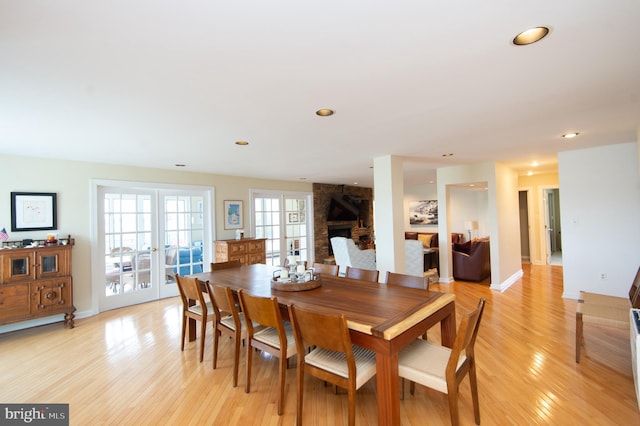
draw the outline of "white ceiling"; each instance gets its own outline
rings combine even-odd
[[[521,171],[554,169],[557,151],[636,141],[640,120],[640,1],[631,0],[454,1],[303,0],[75,1],[0,0],[0,153],[61,158],[173,169],[181,162],[190,171],[325,183],[373,185],[373,158],[392,154],[412,159],[405,168],[407,185],[433,180],[436,167],[498,160],[508,162]],[[518,32],[534,26],[550,26],[551,34],[535,45],[516,47],[510,42]],[[333,108],[336,115],[324,119],[313,114],[318,108]],[[582,133],[570,142],[559,137],[570,130]],[[247,147],[235,146],[237,139],[251,142]],[[528,166],[534,159],[541,163],[537,170]]]

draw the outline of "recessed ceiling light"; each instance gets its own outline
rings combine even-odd
[[[330,109],[320,109],[316,111],[316,115],[324,117],[333,115],[334,113],[334,111]]]
[[[358,185],[358,182],[353,182],[353,185]]]
[[[517,35],[513,40],[513,44],[518,45],[526,45],[534,43],[540,40],[546,36],[549,32],[549,28],[545,27],[536,27],[524,31]]]
[[[245,141],[236,141],[235,144],[241,146],[245,146],[249,144],[249,142]]]
[[[565,138],[569,139],[577,137],[580,134],[577,132],[570,132],[572,133],[567,133],[562,135],[563,138]]]
[[[536,161],[533,161],[531,164],[532,167],[536,167],[540,164]]]
[[[533,174],[533,172],[532,171],[528,171],[527,175],[530,176],[534,175]]]

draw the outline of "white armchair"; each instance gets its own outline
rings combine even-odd
[[[357,268],[371,270],[377,270],[375,255],[375,250],[371,249],[361,250],[357,247],[352,239],[343,237],[333,237],[331,240],[332,247],[336,263],[340,269],[339,275],[343,277],[347,266]]]
[[[405,274],[416,276],[424,277],[424,248],[423,243],[419,240],[413,240],[407,239],[405,242]]]

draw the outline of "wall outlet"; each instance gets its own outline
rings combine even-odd
[[[602,280],[606,280],[607,279],[607,275],[605,273],[601,273],[600,275],[600,279]]]

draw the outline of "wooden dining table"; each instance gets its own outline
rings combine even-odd
[[[400,425],[400,416],[398,361],[399,350],[440,322],[442,345],[452,347],[455,337],[455,296],[451,294],[374,283],[340,277],[320,276],[321,287],[304,291],[284,291],[271,288],[272,273],[280,268],[261,264],[255,264],[190,275],[213,285],[228,287],[236,292],[240,289],[254,295],[266,297],[276,296],[284,314],[287,306],[292,304],[322,313],[345,315],[353,343],[376,352],[376,368],[378,420],[379,425]],[[190,329],[190,339],[195,339],[195,324]]]

